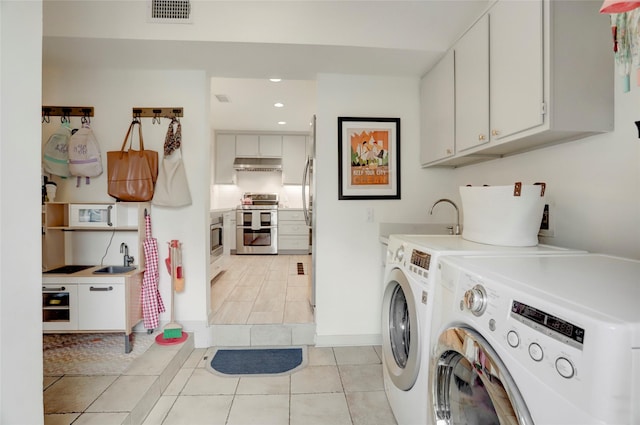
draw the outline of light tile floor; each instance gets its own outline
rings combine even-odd
[[[310,275],[311,257],[307,255],[230,255],[225,270],[212,281],[211,292],[211,304],[213,316],[210,324],[271,324],[294,323],[313,323],[314,319],[310,303]],[[303,265],[304,274],[299,274],[298,263]]]
[[[301,425],[396,425],[384,391],[380,347],[308,347],[308,363],[306,367],[289,375],[268,377],[228,377],[217,375],[206,369],[206,362],[211,360],[217,347],[187,350],[181,367],[166,366],[170,360],[166,348],[154,345],[121,376],[67,376],[45,377],[45,425],[87,425],[91,424],[122,425],[162,425],[185,424],[263,425],[276,424]],[[231,256],[231,265],[223,275],[214,280],[212,288],[216,324],[290,323],[313,323],[313,316],[309,307],[309,256]],[[305,275],[298,275],[298,262],[303,262]],[[171,376],[172,380],[163,382],[163,376]],[[157,400],[152,408],[145,405]]]
[[[365,346],[361,347],[308,348],[308,366],[290,375],[267,377],[226,377],[212,373],[206,369],[206,362],[211,360],[216,348],[195,349],[144,421],[144,425],[204,424],[255,425],[285,424],[290,425],[392,425],[396,423],[385,395],[383,383],[380,347]]]

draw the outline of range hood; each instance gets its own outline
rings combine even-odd
[[[236,157],[234,161],[234,169],[238,171],[282,171],[282,158],[247,157]]]

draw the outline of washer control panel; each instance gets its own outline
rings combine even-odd
[[[550,309],[535,307],[532,302],[516,299],[486,283],[477,277],[461,273],[457,291],[457,305],[466,322],[475,327],[484,334],[498,339],[497,343],[504,346],[528,368],[541,377],[561,377],[562,382],[579,384],[580,379],[578,364],[581,360],[586,329],[556,315],[549,313]]]

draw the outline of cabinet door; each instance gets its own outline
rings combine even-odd
[[[450,50],[440,62],[428,73],[424,76],[421,82],[421,163],[425,164],[454,155],[455,149],[455,121],[454,58],[453,50]]]
[[[234,180],[235,172],[233,167],[236,151],[236,137],[233,135],[225,135],[216,135],[215,154],[215,184],[234,184]]]
[[[282,154],[283,175],[283,184],[292,184],[301,185],[306,159],[306,147],[307,137],[302,135],[286,135],[282,137],[283,155]]]
[[[497,140],[534,127],[543,124],[543,29],[542,0],[500,1],[490,10],[490,35],[491,139]]]
[[[263,157],[282,157],[282,141],[283,137],[279,135],[260,135],[259,138],[259,155]]]
[[[467,149],[489,142],[489,18],[485,15],[464,35],[455,47],[455,142],[456,154]]]
[[[248,135],[240,134],[235,136],[235,155],[238,157],[255,157],[259,156],[260,152],[259,147],[259,135]]]
[[[126,306],[124,283],[113,283],[101,284],[82,284],[78,285],[78,330],[126,330]]]

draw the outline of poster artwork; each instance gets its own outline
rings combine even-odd
[[[389,146],[391,135],[391,131],[387,129],[373,130],[364,130],[360,131],[355,129],[350,131],[351,151],[351,179],[350,177],[351,186],[389,186]]]

